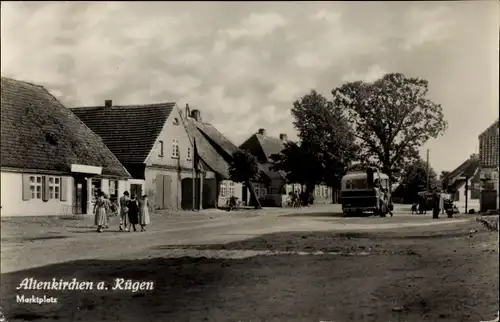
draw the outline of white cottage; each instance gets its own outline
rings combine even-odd
[[[92,212],[92,203],[97,187],[112,196],[117,196],[127,189],[127,180],[131,176],[113,154],[104,144],[101,139],[76,117],[69,109],[64,106],[43,87],[34,84],[3,77],[1,81],[1,207],[1,216],[25,216],[48,215],[87,214]]]

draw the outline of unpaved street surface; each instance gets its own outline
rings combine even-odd
[[[498,310],[498,236],[468,216],[435,220],[402,212],[391,218],[341,218],[331,208],[319,207],[290,213],[285,211],[188,214],[153,217],[155,223],[147,233],[123,233],[112,231],[97,235],[88,222],[53,223],[35,223],[44,227],[17,230],[14,222],[2,221],[2,272],[1,289],[2,309],[9,321],[306,321],[477,321],[494,319]],[[110,288],[106,290],[78,291],[16,290],[20,282],[27,276],[42,280],[61,279],[99,282],[104,280]],[[111,290],[116,278],[154,282],[154,289],[149,291]],[[58,303],[37,305],[16,302],[16,294],[57,297]]]

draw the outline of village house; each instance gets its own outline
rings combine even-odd
[[[473,208],[476,212],[480,210],[480,167],[479,156],[473,153],[470,157],[447,175],[448,186],[444,188],[449,192],[452,193],[453,199],[457,207],[461,213],[465,212],[466,199],[467,201],[467,211]]]
[[[127,189],[127,180],[131,176],[99,137],[94,133],[43,87],[22,81],[1,77],[1,182],[2,186],[1,201],[1,216],[64,215],[93,213],[94,186],[99,185],[103,191],[116,196]]]
[[[479,135],[479,150],[481,186],[481,211],[485,211],[499,209],[498,191],[499,155],[499,120],[496,120],[495,122]]]
[[[254,187],[257,195],[263,204],[274,206],[283,206],[290,192],[295,192],[300,193],[302,188],[301,184],[291,183],[286,183],[284,172],[272,170],[272,164],[271,155],[278,154],[284,149],[284,143],[288,140],[286,134],[280,134],[279,138],[268,136],[265,129],[259,129],[258,132],[249,137],[246,141],[241,144],[240,148],[247,151],[256,157],[266,180],[254,183]],[[314,193],[314,203],[319,204],[332,203],[332,188],[322,184],[316,186]],[[247,199],[245,192],[242,198]]]
[[[143,194],[148,194],[151,205],[154,209],[191,209],[199,207],[200,196],[210,192],[206,189],[202,192],[203,182],[192,180],[198,176],[193,165],[194,152],[192,144],[181,118],[180,111],[175,102],[154,104],[138,105],[114,106],[111,100],[106,100],[103,106],[85,107],[79,107],[71,110],[91,129],[101,137],[104,142],[126,168],[132,176],[130,183],[130,193],[139,196]],[[195,181],[195,189],[193,189],[193,181]],[[214,175],[206,173],[209,177]]]
[[[233,154],[239,150],[234,144],[221,133],[211,124],[203,121],[200,110],[195,109],[191,110],[187,104],[182,115],[188,133],[192,141],[193,146],[196,146],[197,153],[200,159],[200,164],[202,168],[212,170],[199,179],[204,181],[203,188],[203,199],[202,204],[203,208],[224,207],[228,205],[229,199],[233,196],[241,202],[243,193],[243,187],[242,183],[233,182],[230,177],[229,169]]]

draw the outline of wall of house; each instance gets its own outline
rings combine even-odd
[[[229,200],[231,196],[236,197],[238,202],[243,201],[243,184],[234,182],[230,180],[223,180],[219,182],[218,207],[226,207]]]
[[[157,165],[177,167],[192,169],[193,148],[187,132],[182,122],[177,108],[174,108],[171,113],[157,139],[153,148],[145,162],[146,166]],[[178,145],[178,149],[174,148]]]
[[[59,189],[63,188],[65,192],[61,192],[59,198],[54,198],[44,201],[41,199],[29,197],[29,200],[23,200],[23,195],[29,191],[30,187],[25,187],[23,180],[23,173],[7,172],[1,171],[1,183],[2,187],[1,196],[1,216],[25,216],[48,215],[63,215],[67,209],[71,209],[72,201],[72,190],[73,182],[71,177],[67,176],[47,175],[53,178],[58,178],[61,183]],[[34,176],[41,176],[44,174],[32,174]],[[25,175],[30,176],[27,172]]]
[[[9,189],[2,189],[1,198],[1,216],[53,216],[70,215],[74,213],[74,181],[73,177],[48,174],[38,174],[11,172],[1,172],[1,179],[2,187],[9,187]],[[32,175],[35,182],[39,176],[43,182],[43,177],[52,178],[54,183],[53,187],[60,191],[58,198],[48,190],[45,191],[49,197],[45,202],[41,194],[37,199],[36,190],[37,185],[32,185],[35,190],[35,198],[31,195],[30,184],[27,182]],[[127,188],[127,180],[118,180],[118,195],[120,197]],[[110,194],[109,185],[109,179],[93,179],[100,180],[102,192]],[[87,214],[92,214],[92,196],[88,195],[87,201]],[[82,187],[84,192],[88,194],[91,193],[89,187],[86,185]],[[56,177],[60,184],[56,184]],[[40,186],[42,191],[44,186]]]
[[[478,193],[480,186],[476,183],[472,182],[472,178],[469,182],[469,186],[467,192],[467,210],[474,209],[477,213],[480,209],[480,194]],[[465,213],[465,204],[466,196],[465,183],[456,191],[454,201],[455,199],[455,204],[461,213]]]
[[[193,172],[186,169],[171,169],[152,166],[146,167],[143,190],[147,195],[153,209],[192,209],[192,184]],[[203,194],[202,207],[215,207],[215,198],[216,192],[212,191],[218,189],[215,183],[215,175],[211,172],[207,171],[202,181],[198,178],[196,188],[198,193]],[[158,190],[158,184],[157,180],[164,180],[162,191],[165,199],[164,204],[160,204],[156,195],[162,192]],[[204,187],[200,190],[200,185]],[[165,176],[166,178],[160,177]]]

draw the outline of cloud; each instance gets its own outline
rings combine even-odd
[[[443,7],[436,7],[438,8],[427,9],[429,8],[423,9],[420,8],[411,10],[407,16],[407,23],[411,25],[410,30],[406,37],[406,41],[402,43],[402,48],[405,50],[411,50],[415,48],[429,43],[434,44],[439,43],[451,37],[452,33],[451,32],[455,23],[450,16],[450,11]]]
[[[324,9],[322,9],[311,16],[312,19],[315,20],[323,21],[334,24],[340,24],[341,14],[337,12],[331,12]]]
[[[312,2],[281,4],[269,2],[208,3],[153,2],[1,2],[1,75],[42,84],[69,107],[102,104],[105,99],[111,99],[117,104],[134,104],[175,101],[182,107],[187,103],[201,111],[204,120],[209,121],[236,143],[240,143],[259,128],[264,127],[271,134],[287,133],[290,138],[295,137],[290,110],[293,101],[314,88],[328,96],[331,89],[348,80],[374,80],[388,70],[429,80],[431,98],[442,105],[450,125],[449,133],[441,140],[433,141],[433,158],[437,158],[435,168],[444,168],[450,158],[458,160],[468,156],[475,148],[470,144],[456,150],[456,138],[471,137],[470,142],[475,142],[477,136],[498,114],[498,2],[402,2],[396,3],[370,2]],[[470,124],[468,115],[471,104],[477,107],[474,124]]]
[[[346,82],[360,81],[369,82],[373,82],[378,79],[382,77],[387,72],[378,65],[373,65],[369,67],[369,69],[365,72],[360,73],[354,72],[352,72],[342,77],[342,80]]]
[[[224,33],[228,35],[232,40],[247,36],[256,37],[262,37],[271,33],[277,28],[282,27],[286,25],[286,20],[280,14],[273,12],[266,12],[262,13],[253,13],[243,20],[240,26],[233,28],[224,29]]]

